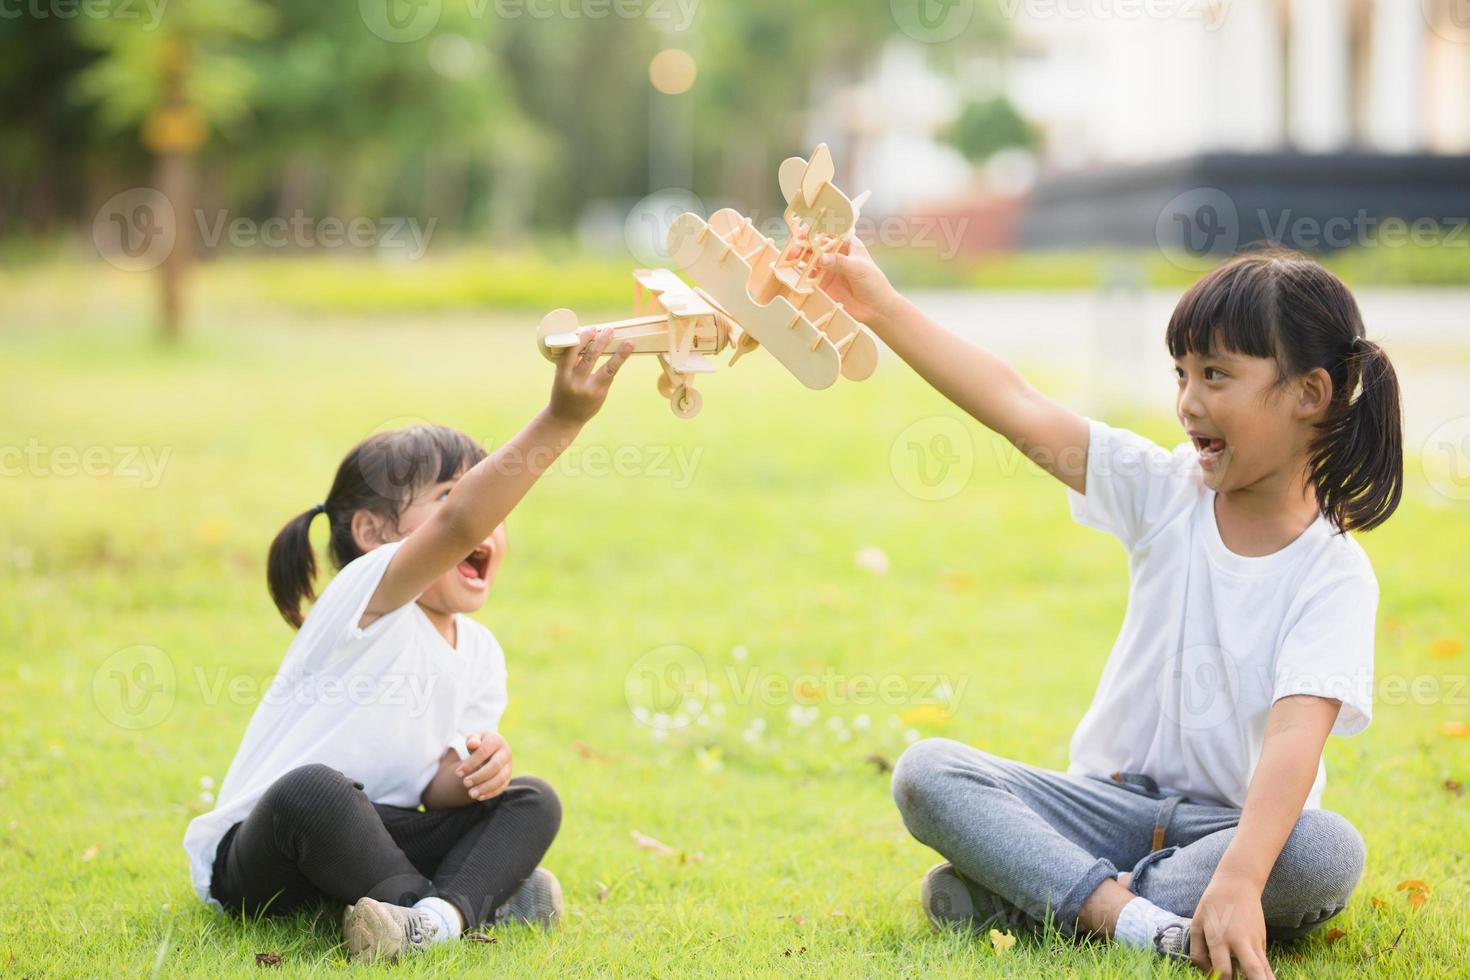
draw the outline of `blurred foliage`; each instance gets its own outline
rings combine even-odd
[[[185,40],[190,54],[186,98],[206,127],[208,140],[199,152],[200,206],[256,217],[293,213],[434,216],[449,235],[494,232],[501,240],[529,230],[571,229],[591,200],[641,198],[665,175],[683,176],[697,194],[761,202],[773,193],[771,175],[778,160],[802,149],[813,129],[840,143],[842,123],[808,117],[814,98],[855,77],[897,29],[887,5],[810,0],[797,15],[786,0],[511,3],[469,0],[400,7],[399,14],[432,13],[432,29],[396,35],[373,20],[397,0],[310,4],[271,0],[93,0],[67,17],[53,12],[0,19],[0,234],[42,234],[89,221],[98,203],[120,190],[150,183],[150,167],[138,131],[162,101],[160,64],[173,42]],[[686,49],[697,64],[696,84],[683,96],[659,95],[648,81],[649,60],[667,46]],[[1001,18],[984,4],[965,43],[992,44]]]
[[[973,100],[966,103],[946,134],[950,142],[971,162],[983,162],[1002,150],[1013,148],[1034,149],[1040,141],[1040,134],[1017,110],[1010,100],[1002,95],[986,100]]]

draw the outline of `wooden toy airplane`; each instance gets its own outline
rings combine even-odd
[[[695,375],[717,370],[706,356],[734,347],[731,363],[762,345],[806,387],[823,390],[842,376],[854,381],[868,378],[877,365],[877,346],[872,334],[820,288],[820,256],[841,247],[853,231],[865,193],[851,201],[832,182],[834,168],[826,144],[819,144],[810,160],[791,156],[780,165],[778,181],[788,203],[784,218],[792,236],[785,252],[733,209],[721,209],[707,222],[691,212],[680,215],[669,229],[668,246],[672,260],[700,286],[693,289],[669,269],[635,270],[635,317],[591,326],[613,329],[612,350],[627,339],[635,343],[633,353],[658,354],[663,368],[658,385],[676,415],[689,419],[699,412],[703,399],[693,387]],[[537,333],[538,347],[552,361],[578,344],[579,323],[573,310],[557,309],[543,319]]]

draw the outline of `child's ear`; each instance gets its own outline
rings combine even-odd
[[[1299,418],[1310,419],[1325,412],[1331,404],[1333,395],[1333,382],[1325,368],[1318,367],[1304,374],[1299,381],[1299,393],[1295,413]]]
[[[354,540],[359,550],[364,553],[372,550],[388,541],[384,519],[379,515],[363,509],[354,512],[351,521],[351,528]]]

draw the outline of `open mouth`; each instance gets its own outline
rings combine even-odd
[[[487,578],[491,554],[490,549],[483,545],[477,548],[458,564],[457,570],[462,579],[466,584],[476,588],[485,588],[487,584]]]
[[[1228,447],[1226,440],[1191,431],[1190,436],[1199,454],[1199,458],[1202,465],[1209,466],[1217,462],[1221,458]]]

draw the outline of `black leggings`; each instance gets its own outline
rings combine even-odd
[[[481,924],[521,886],[550,847],[560,825],[561,805],[551,786],[536,777],[518,776],[497,797],[461,807],[427,812],[371,803],[360,784],[327,766],[313,763],[285,773],[265,792],[244,821],[230,828],[217,849],[210,892],[226,909],[246,914],[286,915],[325,897],[350,904],[365,896],[405,907],[424,897],[438,896],[462,912],[467,929]]]

